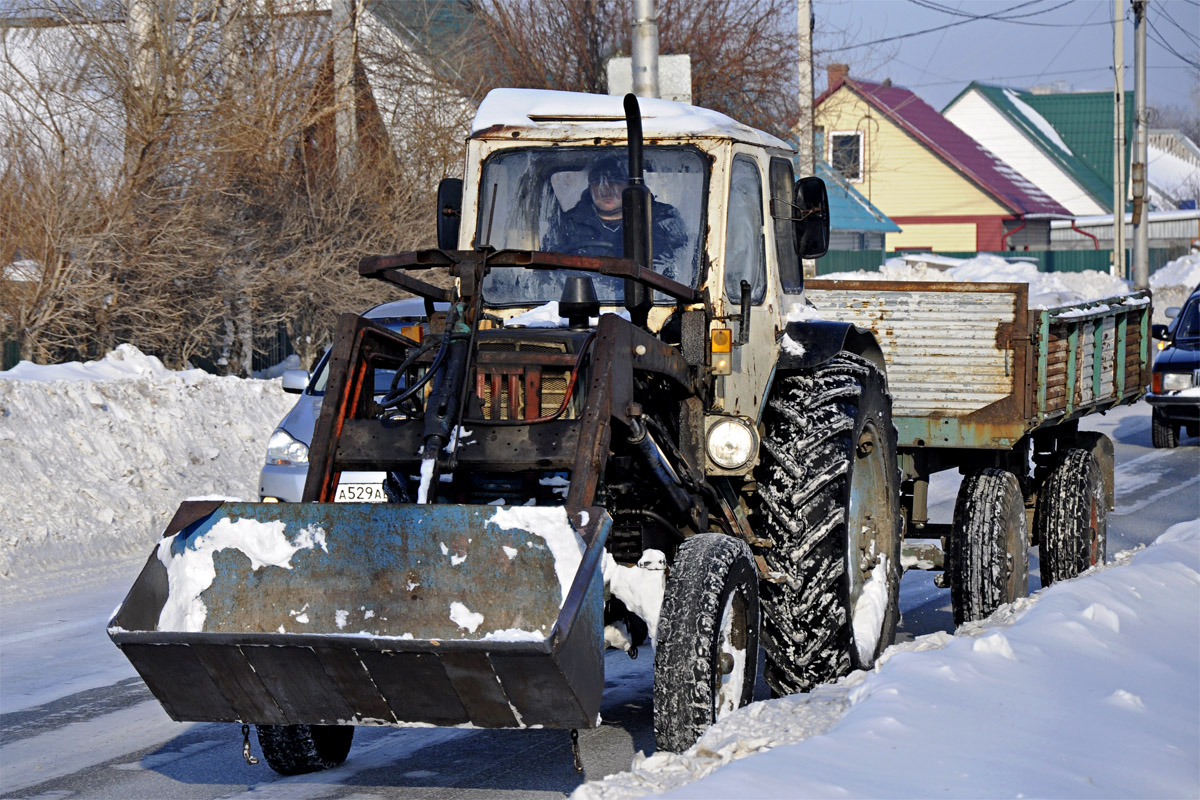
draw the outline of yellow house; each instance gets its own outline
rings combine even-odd
[[[1009,167],[906,88],[851,79],[842,65],[831,66],[829,87],[817,100],[813,109],[818,141],[825,159],[863,195],[903,229],[887,238],[892,250],[989,251],[1049,248],[1050,219],[1071,218],[1068,211]]]

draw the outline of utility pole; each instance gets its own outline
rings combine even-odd
[[[334,116],[338,175],[341,180],[348,179],[356,163],[356,151],[358,142],[356,93],[355,88],[355,66],[357,54],[357,16],[356,0],[333,0],[331,10],[333,34],[333,66],[335,115]]]
[[[1114,180],[1113,226],[1113,254],[1112,275],[1125,279],[1124,182],[1124,97],[1123,0],[1114,0]]]
[[[813,86],[812,32],[813,24],[811,0],[798,0],[798,51],[799,91],[798,95],[799,115],[796,130],[800,169],[803,176],[813,175],[815,171],[813,106],[814,93]]]
[[[1133,276],[1135,288],[1144,289],[1149,287],[1149,227],[1147,195],[1148,136],[1146,102],[1146,52],[1147,22],[1146,13],[1149,0],[1132,0],[1135,17],[1135,132],[1134,153],[1131,174],[1133,193]]]
[[[796,131],[799,165],[802,176],[810,176],[815,174],[813,103],[814,98],[813,85],[812,33],[813,23],[811,0],[798,0],[798,97],[799,113]],[[815,259],[802,259],[802,276],[808,278],[816,276],[817,267]]]
[[[659,46],[656,5],[655,0],[634,0],[634,23],[632,49],[632,80],[633,92],[636,96],[655,98],[659,97],[658,66]]]

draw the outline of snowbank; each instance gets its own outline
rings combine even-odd
[[[130,345],[123,345],[100,361],[44,366],[23,362],[10,371],[0,371],[0,458],[7,487],[0,508],[0,577],[20,576],[44,568],[108,558],[148,554],[181,500],[200,495],[221,495],[257,499],[257,480],[270,433],[295,400],[275,382],[215,377],[198,370],[174,372]]]
[[[1193,797],[1200,795],[1200,647],[1200,519],[1172,527],[1149,548],[1119,553],[1114,564],[1002,608],[987,621],[963,626],[956,636],[938,632],[889,649],[873,673],[860,672],[808,694],[752,704],[715,725],[687,753],[636,758],[631,771],[581,786],[572,796],[578,800],[619,800],[675,790],[670,796],[693,798],[916,797]]]
[[[1163,324],[1168,321],[1164,311],[1169,307],[1182,305],[1192,290],[1200,286],[1200,253],[1192,253],[1170,262],[1154,272],[1150,277],[1150,286],[1154,294],[1154,307],[1153,322]]]

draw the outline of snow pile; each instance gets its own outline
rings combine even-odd
[[[270,433],[294,401],[277,383],[212,376],[199,370],[169,371],[158,360],[124,344],[100,361],[44,366],[24,362],[0,374],[0,463],[9,489],[0,508],[0,576],[11,577],[58,565],[85,564],[98,559],[148,554],[180,502],[192,496],[211,494],[257,499],[257,480]]]
[[[961,259],[944,256],[927,255],[888,259],[878,272],[860,271],[828,274],[819,277],[831,280],[867,280],[1026,283],[1029,287],[1028,304],[1030,308],[1049,308],[1117,296],[1131,291],[1128,283],[1105,272],[1090,270],[1079,272],[1040,272],[1035,264],[1023,261],[1012,262],[996,255],[985,254],[969,259]]]
[[[1165,324],[1168,320],[1165,314],[1165,309],[1172,306],[1182,306],[1191,291],[1200,286],[1200,253],[1191,253],[1173,261],[1156,270],[1150,277],[1150,286],[1154,296],[1154,308],[1153,323]]]
[[[631,771],[581,786],[573,796],[579,800],[620,800],[679,789],[674,796],[723,800],[730,797],[1195,797],[1200,794],[1200,647],[1200,524],[1199,520],[1173,526],[1151,548],[1120,553],[1114,564],[1002,608],[988,620],[963,626],[956,636],[938,632],[889,649],[874,672],[859,672],[807,694],[753,704],[718,722],[687,753],[637,756]]]

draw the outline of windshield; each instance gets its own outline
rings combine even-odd
[[[476,242],[498,249],[537,250],[592,256],[623,257],[620,195],[628,181],[628,157],[625,147],[509,149],[488,158],[483,168]],[[685,285],[696,287],[701,276],[700,247],[705,220],[708,161],[695,147],[646,147],[644,155],[645,182],[652,194],[652,241],[653,269]],[[484,281],[484,297],[489,306],[538,305],[560,298],[567,276],[589,274],[566,270],[495,269]],[[591,274],[601,304],[620,304],[623,299],[623,281]],[[664,295],[656,294],[656,302],[674,302]]]
[[[1200,298],[1193,298],[1185,307],[1175,322],[1173,338],[1178,339],[1193,339],[1200,338]]]

